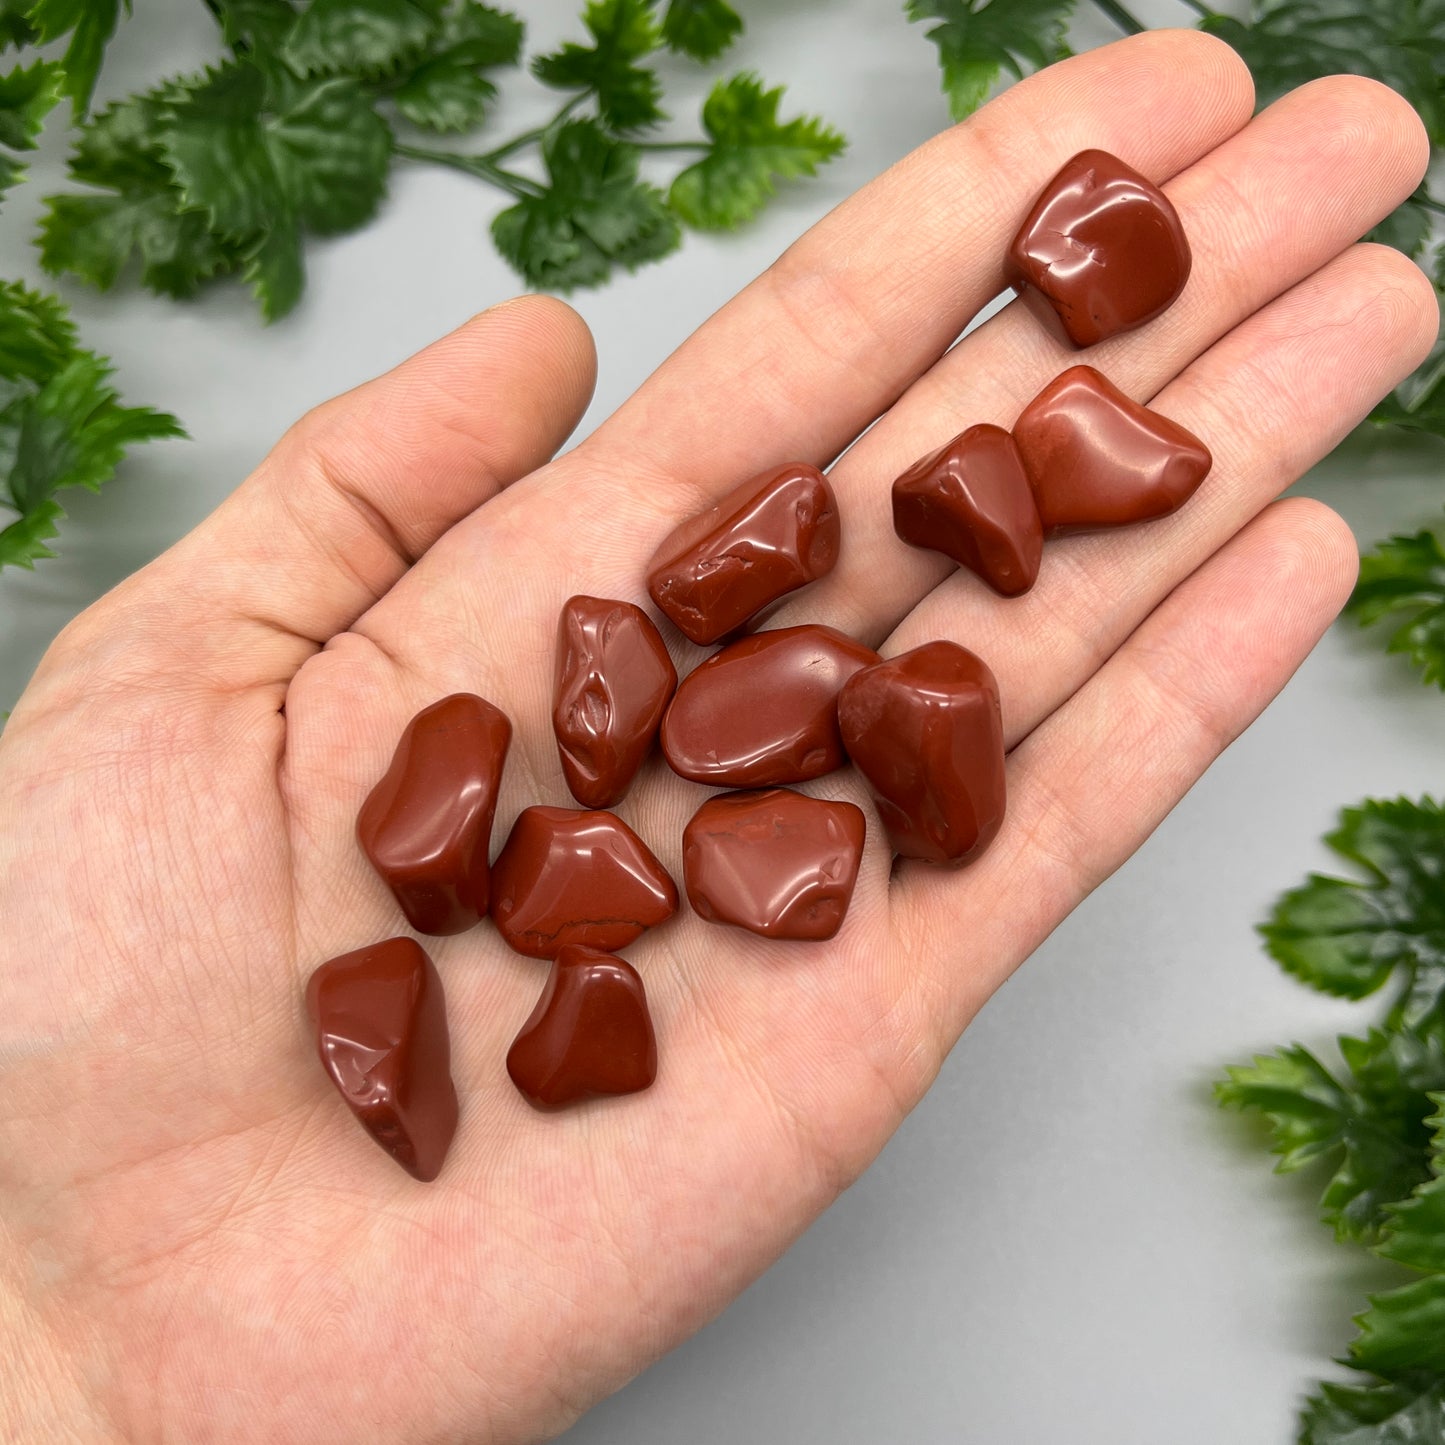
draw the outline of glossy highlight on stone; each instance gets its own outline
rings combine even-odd
[[[894,529],[901,540],[919,548],[939,551],[976,573],[998,593],[1012,597],[1027,591],[1036,580],[1042,552],[1042,531],[1038,512],[1014,439],[1001,427],[983,424],[970,427],[936,452],[920,460],[892,484]]]
[[[1009,252],[1011,279],[1032,305],[1034,295],[1045,299],[1075,347],[1086,347],[1150,321],[1166,310],[1182,292],[1192,268],[1191,252],[1177,211],[1158,187],[1116,157],[1100,150],[1087,150],[1072,158],[1049,183],[1016,235]]]
[[[943,864],[961,864],[981,854],[997,833],[1005,812],[1005,770],[999,694],[992,672],[977,656],[952,642],[936,641],[862,671],[846,684],[839,698],[839,719],[848,753],[871,786],[882,823],[897,855]]]
[[[576,944],[563,947],[554,959],[539,1001],[509,1050],[506,1069],[519,1091],[538,1108],[556,1108],[593,1095],[623,1095],[649,1088],[657,1073],[657,1048],[642,981],[630,964],[601,950]]]
[[[1062,373],[1031,402],[1015,424],[1014,433],[1046,532],[1059,533],[1117,526],[1154,519],[1173,512],[1192,496],[1212,467],[1211,453],[1197,437],[1175,422],[1134,402],[1092,367],[1078,365]]]
[[[558,626],[552,719],[564,775],[572,795],[587,809],[607,808],[622,800],[651,748],[664,711],[677,683],[677,675],[658,629],[641,609],[630,603],[575,595],[563,607]]]
[[[836,563],[840,546],[839,514],[831,486],[817,469],[807,464],[791,464],[759,474],[728,493],[717,504],[680,525],[661,544],[648,566],[648,591],[659,608],[693,642],[706,646],[738,630],[782,597],[828,573]]]
[[[709,658],[683,680],[662,722],[661,739],[666,762],[680,775],[696,782],[737,787],[755,787],[810,780],[842,766],[847,761],[837,723],[836,702],[841,687],[855,672],[878,661],[878,654],[837,630],[816,623],[758,633],[733,643]]]
[[[499,709],[473,694],[459,693],[445,698],[418,713],[406,727],[387,772],[365,800],[358,817],[357,837],[368,859],[393,892],[413,929],[440,936],[460,932],[476,924],[488,909],[488,853],[497,797],[511,736],[511,723]]]
[[[450,1050],[444,993],[434,964],[415,939],[397,937],[332,959],[315,970],[307,983],[306,1000],[319,1056],[330,1079],[361,1125],[394,1160],[420,1181],[431,1181],[439,1173],[457,1125],[458,1100],[450,1074]]]
[[[502,937],[516,952],[549,959],[570,943],[611,952],[622,948],[675,913],[679,896],[670,875],[634,831],[612,813],[533,806],[521,811],[492,869],[492,917]]]
[[[697,914],[707,921],[737,926],[768,938],[817,941],[832,938],[841,927],[854,891],[866,830],[865,814],[852,803],[815,799],[784,788],[766,791],[729,793],[710,798],[696,812],[684,831],[684,877],[688,898]]]

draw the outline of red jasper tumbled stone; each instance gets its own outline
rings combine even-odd
[[[397,937],[329,960],[312,973],[306,989],[306,1001],[322,1066],[358,1121],[384,1150],[418,1180],[429,1181],[438,1175],[457,1126],[458,1102],[450,1074],[450,1049],[443,987],[431,959],[413,938]]]
[[[1011,278],[1032,306],[1034,297],[1043,297],[1075,347],[1086,347],[1152,320],[1168,308],[1181,293],[1190,274],[1192,257],[1178,212],[1157,186],[1111,153],[1088,149],[1069,160],[1049,183],[1020,228],[1009,250]]]
[[[737,787],[758,787],[813,779],[842,766],[846,760],[837,721],[836,702],[839,690],[855,672],[878,661],[878,654],[837,630],[816,623],[758,633],[730,644],[684,678],[664,718],[660,735],[665,759],[676,773],[696,782]]]
[[[1171,514],[1193,495],[1212,467],[1211,452],[1197,437],[1175,422],[1134,402],[1094,368],[1080,365],[1063,372],[1033,400],[1016,421],[1013,433],[1030,480],[1045,530],[1053,534],[1125,525]]]
[[[630,603],[575,595],[562,608],[557,637],[552,720],[566,782],[576,800],[590,810],[610,807],[624,797],[653,744],[661,718],[677,682],[676,672],[657,628],[641,609]]]
[[[983,424],[970,427],[939,450],[917,462],[892,484],[894,530],[903,541],[920,548],[939,551],[976,573],[998,593],[1012,597],[1027,591],[1036,580],[1042,552],[1042,531],[1039,516],[1019,452],[1010,434],[998,426]]]
[[[1005,769],[999,693],[992,672],[976,655],[951,642],[937,640],[857,673],[844,687],[839,698],[839,718],[847,752],[871,786],[880,818],[897,855],[943,864],[961,864],[980,854],[999,831],[1005,811]]]
[[[503,712],[480,697],[460,692],[425,708],[407,725],[387,771],[364,802],[357,823],[357,837],[369,861],[392,890],[411,926],[419,932],[437,935],[455,934],[475,925],[487,911],[489,899],[488,852],[499,787],[511,737],[511,724]]]
[[[696,812],[684,831],[684,879],[692,908],[706,921],[734,925],[771,939],[826,940],[838,933],[850,903],[860,863],[867,824],[861,810],[851,803],[810,798],[786,788],[766,791],[729,793],[710,798]]]
[[[514,950],[537,958],[553,958],[563,946],[576,943],[611,952],[622,948],[675,913],[679,897],[671,877],[637,834],[612,813],[533,806],[522,810],[493,866],[491,915],[502,937]]]
[[[517,1088],[535,1107],[555,1108],[592,1095],[623,1095],[648,1088],[657,1073],[657,1048],[642,981],[628,962],[592,947],[569,944],[558,951],[537,1004],[507,1053],[507,1070]]]
[[[840,545],[839,515],[832,488],[818,469],[806,464],[791,464],[761,473],[734,489],[712,507],[681,524],[660,545],[648,566],[648,591],[659,608],[692,641],[705,646],[735,632],[783,596],[827,574],[836,563]]]

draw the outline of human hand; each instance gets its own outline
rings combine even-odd
[[[1428,149],[1414,112],[1374,83],[1346,77],[1306,86],[1251,122],[1248,73],[1227,48],[1191,31],[1145,35],[1055,66],[922,148],[838,210],[704,327],[593,438],[549,463],[586,405],[594,374],[590,338],[565,306],[533,298],[488,312],[391,373],[305,418],[208,523],[79,618],[55,643],[0,739],[0,1090],[0,1349],[20,1363],[0,1410],[19,1438],[207,1442],[517,1442],[551,1433],[720,1309],[861,1171],[922,1093],[972,1014],[1078,901],[1121,863],[1290,675],[1348,594],[1356,558],[1348,531],[1316,503],[1272,501],[1430,348],[1437,316],[1430,284],[1398,253],[1351,243],[1416,186]],[[516,725],[495,836],[530,802],[567,803],[548,720],[554,622],[569,594],[640,599],[645,562],[674,523],[769,462],[830,460],[882,417],[831,471],[845,526],[840,566],[768,624],[824,621],[892,653],[947,636],[983,655],[999,677],[1009,758],[1009,816],[990,852],[962,872],[891,863],[874,829],[846,926],[830,945],[776,945],[683,914],[627,951],[646,981],[662,1062],[650,1093],[541,1117],[507,1083],[502,1061],[543,977],[487,928],[426,944],[445,979],[462,1120],[442,1177],[419,1187],[360,1134],[320,1070],[302,1018],[301,985],[318,962],[398,931],[401,919],[354,843],[354,816],[410,716],[445,693],[472,690],[502,706]],[[1216,468],[1188,507],[1160,523],[1051,543],[1035,590],[1010,602],[892,537],[887,485],[904,466],[972,421],[1008,423],[1047,379],[1081,358],[1208,441]],[[1004,248],[1035,194],[1069,155],[1094,145],[1169,183],[1196,256],[1187,292],[1160,321],[1077,358],[1015,305],[942,354],[1001,281]],[[654,760],[620,809],[676,875],[682,825],[704,794]],[[858,778],[837,773],[804,790],[868,805]]]

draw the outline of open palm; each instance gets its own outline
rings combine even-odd
[[[1184,31],[1140,37],[1051,68],[915,153],[838,210],[701,330],[595,436],[551,462],[589,398],[594,362],[586,329],[559,303],[529,298],[486,313],[392,373],[308,416],[205,526],[78,619],[52,648],[0,740],[0,1330],[18,1370],[0,1411],[41,1437],[187,1443],[526,1441],[553,1432],[720,1309],[859,1173],[918,1099],[971,1015],[1081,898],[1125,858],[1290,674],[1337,610],[1353,578],[1354,548],[1341,522],[1316,503],[1272,501],[1430,348],[1436,324],[1431,287],[1397,252],[1352,243],[1415,187],[1428,153],[1414,114],[1386,89],[1347,77],[1307,86],[1252,120],[1248,73],[1222,44]],[[445,1170],[427,1187],[407,1177],[355,1127],[318,1065],[301,1010],[302,982],[322,960],[400,931],[396,907],[355,846],[353,820],[409,717],[449,691],[481,693],[515,723],[496,836],[527,803],[568,804],[547,716],[558,608],[574,592],[641,601],[644,564],[673,524],[769,463],[834,460],[832,472],[845,530],[840,565],[768,624],[824,621],[892,654],[941,636],[980,652],[999,676],[1009,757],[1009,816],[993,849],[964,871],[895,867],[874,828],[848,921],[831,944],[776,944],[682,914],[627,951],[647,983],[661,1067],[651,1092],[539,1116],[506,1081],[504,1053],[539,992],[545,966],[507,951],[490,926],[427,944],[445,981],[462,1118]],[[893,537],[886,488],[901,468],[971,422],[1009,423],[1041,385],[1074,359],[1015,304],[948,350],[967,320],[1001,288],[1004,247],[1034,195],[1070,154],[1097,145],[1167,184],[1193,242],[1195,275],[1166,317],[1083,358],[1208,441],[1216,468],[1194,501],[1164,522],[1051,544],[1034,591],[1011,602]],[[683,823],[707,793],[651,763],[620,810],[676,875]],[[805,789],[867,804],[859,779],[844,772]]]

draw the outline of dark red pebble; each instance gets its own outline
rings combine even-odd
[[[520,813],[492,869],[492,916],[500,934],[513,949],[533,957],[552,958],[567,944],[580,944],[610,952],[623,948],[648,928],[667,920],[677,909],[678,893],[671,877],[637,834],[612,813],[533,806]]]
[[[943,864],[963,864],[982,852],[998,832],[1005,811],[1005,773],[1000,704],[995,678],[979,657],[954,643],[938,640],[855,674],[838,698],[840,724],[849,755],[871,786],[880,818],[896,854]]]
[[[359,1122],[383,1149],[418,1180],[429,1181],[438,1175],[457,1126],[458,1100],[449,1072],[450,1048],[443,987],[431,959],[414,939],[400,936],[329,960],[310,975],[305,998],[323,1068]]]
[[[445,698],[416,714],[403,733],[388,770],[363,803],[357,822],[357,837],[369,861],[392,890],[410,925],[419,932],[438,935],[455,934],[475,925],[487,911],[489,899],[488,850],[499,788],[511,736],[511,723],[499,709],[479,697],[462,692]]]
[[[507,1070],[517,1088],[535,1107],[556,1108],[592,1095],[623,1095],[648,1088],[657,1073],[657,1048],[642,981],[630,964],[601,950],[576,944],[562,947],[554,959],[540,998],[507,1054]]]

